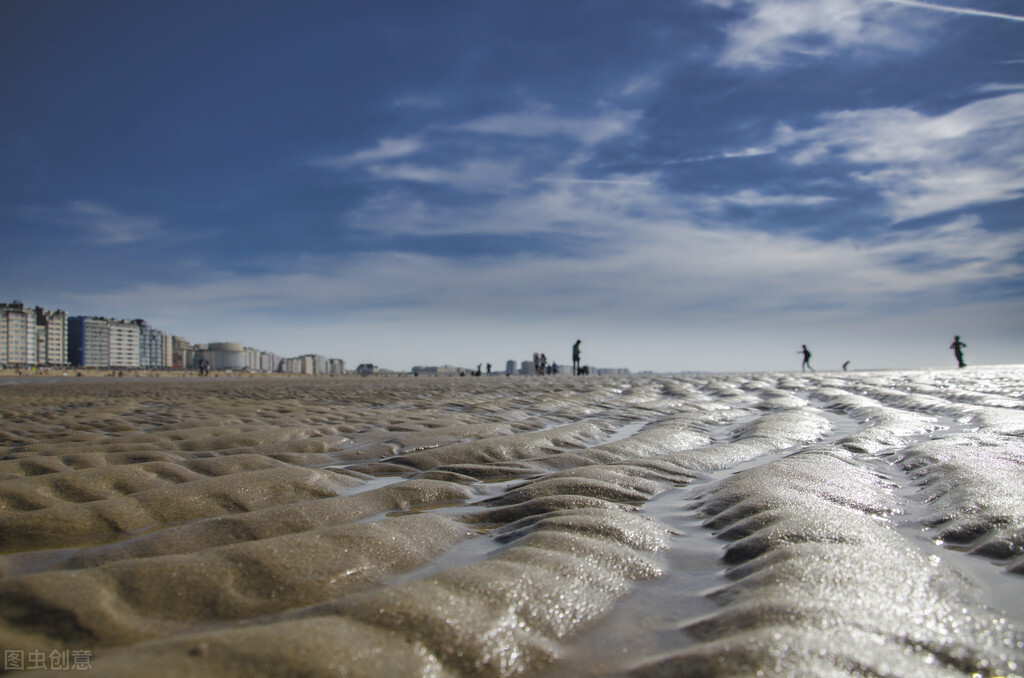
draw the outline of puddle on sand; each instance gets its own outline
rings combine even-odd
[[[382,475],[380,476],[372,476],[358,486],[344,488],[337,493],[337,496],[349,496],[359,494],[402,482],[408,479],[408,475]]]
[[[617,675],[642,664],[646,664],[697,644],[684,628],[720,609],[708,596],[730,584],[722,558],[727,544],[716,538],[690,506],[697,488],[687,485],[663,492],[640,508],[641,513],[674,531],[668,549],[660,554],[664,574],[654,579],[634,584],[633,589],[609,614],[572,639],[571,646],[557,663],[543,670],[543,675],[555,677]]]

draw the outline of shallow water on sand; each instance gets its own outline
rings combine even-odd
[[[526,378],[169,379],[16,381],[0,385],[0,646],[15,653],[84,651],[98,675],[534,675],[555,676],[1022,675],[1024,667],[1024,366],[947,371]]]

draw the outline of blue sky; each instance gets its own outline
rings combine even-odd
[[[417,364],[500,365],[539,352],[568,363],[574,339],[583,338],[584,363],[639,371],[799,369],[799,345],[808,343],[818,369],[952,366],[951,337],[962,334],[969,364],[1024,362],[1024,1],[960,0],[957,5],[906,0],[807,0],[315,2],[142,2],[3,0],[0,14],[0,298],[87,315],[140,318],[195,342],[234,341],[287,355],[315,352],[400,370]]]

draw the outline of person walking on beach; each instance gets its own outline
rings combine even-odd
[[[798,351],[798,353],[802,353],[803,357],[803,363],[802,361],[801,372],[805,371],[805,369],[810,369],[813,373],[815,370],[810,364],[811,353],[805,344],[804,344],[801,351]]]
[[[581,340],[577,339],[572,349],[573,372],[574,376],[579,374],[581,355]]]
[[[954,350],[955,356],[958,362],[958,367],[962,368],[966,367],[963,354],[962,349],[966,347],[966,344],[960,341],[960,336],[955,334],[954,341],[949,347]]]

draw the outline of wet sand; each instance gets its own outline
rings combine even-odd
[[[12,379],[0,387],[0,648],[18,653],[83,652],[96,676],[218,676],[750,676],[1003,676],[1024,674],[1024,365],[932,371],[681,376],[308,379]],[[63,674],[52,662],[35,675]]]

